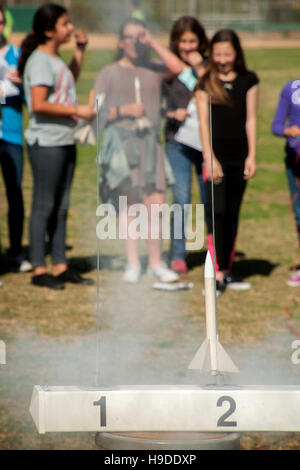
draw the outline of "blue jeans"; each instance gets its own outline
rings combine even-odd
[[[10,143],[0,139],[0,160],[4,182],[5,182],[6,192],[8,203],[8,221],[10,245],[10,254],[13,256],[17,256],[21,254],[22,250],[21,244],[22,240],[24,213],[24,208],[22,190],[23,160],[23,149],[21,145]]]
[[[185,204],[190,204],[191,200],[191,192],[192,170],[193,165],[195,164],[201,196],[202,202],[204,205],[205,214],[206,214],[207,202],[206,188],[203,180],[202,171],[203,156],[201,152],[178,142],[174,140],[166,142],[166,150],[175,178],[175,184],[173,187],[173,203],[180,205],[183,211]],[[182,222],[182,236],[179,240],[174,237],[174,225],[172,221],[171,225],[171,261],[176,260],[185,260],[185,242],[184,229],[187,219],[188,214],[185,213]]]
[[[292,200],[292,206],[296,223],[297,225],[298,236],[300,239],[300,178],[296,176],[292,168],[287,167],[286,170],[287,178],[289,186],[291,198]]]

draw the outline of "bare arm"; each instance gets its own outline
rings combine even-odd
[[[148,44],[157,54],[162,60],[167,68],[172,74],[177,75],[181,73],[184,67],[184,63],[172,52],[167,48],[162,45],[156,40],[153,38],[147,29],[144,38],[140,38],[141,42]]]
[[[84,52],[78,49],[76,49],[74,55],[70,64],[69,63],[69,68],[71,71],[73,75],[75,81],[77,81],[79,77],[82,65]]]
[[[95,111],[90,106],[78,105],[66,105],[51,103],[48,100],[48,87],[44,86],[35,86],[31,88],[32,94],[32,108],[35,113],[53,116],[76,116],[84,118],[88,120],[93,119],[95,115]]]
[[[246,118],[246,130],[248,145],[248,155],[245,161],[245,180],[253,177],[256,171],[256,151],[257,129],[257,116],[258,94],[259,86],[255,85],[249,89],[246,96],[247,115]]]
[[[79,30],[75,32],[75,36],[76,46],[74,55],[69,66],[70,69],[74,77],[74,80],[77,81],[79,77],[83,61],[84,54],[88,41],[87,37],[83,31]]]
[[[185,108],[178,108],[175,110],[166,112],[166,116],[169,118],[177,120],[178,122],[182,122],[184,121],[186,117],[190,115]]]
[[[201,141],[202,141],[203,153],[203,158],[205,163],[207,174],[208,179],[211,180],[211,151],[210,132],[209,109],[209,97],[206,92],[198,89],[195,93],[197,107],[199,120]],[[213,153],[212,157],[213,159],[213,181],[219,181],[223,177],[223,173],[222,168],[219,162]]]

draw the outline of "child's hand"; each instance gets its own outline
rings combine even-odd
[[[86,105],[78,105],[76,109],[76,114],[77,116],[87,120],[89,121],[93,120],[96,115],[96,111],[90,106]]]
[[[188,54],[187,61],[192,66],[190,67],[195,68],[203,63],[203,58],[201,54],[197,51],[193,51],[189,53]]]
[[[22,83],[22,79],[19,74],[17,69],[11,69],[6,76],[7,79],[16,84],[20,84]]]
[[[296,138],[300,136],[300,128],[296,125],[292,125],[294,126],[287,127],[284,132],[284,135],[289,137]]]
[[[85,50],[86,47],[88,43],[88,39],[86,34],[85,33],[82,29],[79,29],[75,31],[74,35],[76,43],[76,46],[78,49]]]
[[[170,118],[172,118],[180,122],[182,122],[184,121],[186,117],[190,115],[185,108],[179,108],[174,111],[170,111],[166,113],[166,116]]]

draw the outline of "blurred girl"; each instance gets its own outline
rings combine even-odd
[[[208,69],[197,87],[196,96],[199,113],[200,127],[207,178],[208,203],[211,207],[211,184],[214,184],[215,204],[214,210],[215,216],[216,268],[217,289],[220,293],[227,287],[239,289],[250,289],[250,284],[233,278],[229,271],[231,253],[237,236],[239,212],[247,181],[255,175],[256,169],[256,118],[258,94],[258,79],[255,73],[248,71],[239,39],[235,32],[231,30],[222,30],[215,33],[211,41],[208,64]],[[209,109],[209,99],[210,95],[212,99],[212,119],[213,173],[211,182],[211,163]],[[209,225],[212,232],[211,209],[208,213]]]
[[[285,84],[281,91],[280,97],[272,125],[272,132],[276,135],[285,138],[285,152],[286,156],[285,161],[287,178],[289,186],[296,226],[299,242],[300,244],[300,154],[300,117],[299,94],[299,80],[293,80]],[[300,285],[300,271],[296,269],[287,281],[287,285],[296,287]]]
[[[25,133],[34,182],[32,210],[30,221],[30,256],[34,271],[32,279],[32,285],[63,290],[65,282],[82,283],[90,283],[90,280],[84,279],[75,271],[67,266],[65,253],[66,223],[70,191],[76,160],[76,150],[73,133],[79,116],[91,121],[95,114],[91,107],[77,104],[75,82],[78,78],[87,41],[86,37],[81,30],[75,33],[76,43],[75,55],[68,67],[59,55],[59,47],[70,41],[74,28],[64,7],[54,4],[46,4],[37,10],[33,22],[33,30],[24,40],[21,46],[21,55],[19,65],[19,72],[24,78],[25,93],[30,115],[29,126]],[[49,275],[45,262],[45,240],[47,231],[50,239],[53,273]]]
[[[128,227],[135,217],[129,213],[132,205],[138,202],[140,193],[148,212],[148,248],[149,256],[148,275],[155,277],[164,282],[171,282],[178,279],[178,275],[167,268],[162,261],[161,250],[162,233],[161,226],[153,227],[154,219],[154,211],[159,217],[161,207],[164,202],[167,184],[166,163],[159,139],[161,85],[166,67],[175,74],[182,72],[183,64],[177,57],[154,40],[141,21],[134,19],[129,19],[121,26],[118,49],[115,62],[103,68],[97,77],[94,88],[95,96],[105,93],[105,104],[109,111],[102,147],[106,166],[102,165],[107,178],[113,174],[116,181],[112,182],[118,195],[127,197],[127,207],[120,213],[120,220],[123,227]],[[123,279],[127,282],[138,282],[141,275],[141,269],[138,250],[138,239],[127,232],[125,239],[125,246],[127,263]],[[158,54],[167,67],[152,62],[149,58],[150,47]],[[137,84],[140,99],[136,100]],[[157,236],[153,237],[153,228],[157,231]],[[128,167],[128,172],[122,174],[123,169]],[[143,129],[138,127],[142,121]],[[117,153],[118,159],[114,158]]]
[[[8,203],[8,217],[10,248],[9,247],[10,261],[13,269],[22,272],[30,271],[32,268],[30,263],[23,258],[22,249],[22,240],[24,216],[24,210],[22,186],[23,166],[23,127],[22,110],[24,98],[20,77],[18,76],[17,69],[20,52],[19,48],[11,44],[7,43],[4,33],[6,22],[4,10],[0,5],[0,64],[1,82],[4,86],[5,96],[2,97],[1,104],[0,133],[0,161],[3,177],[5,184]]]
[[[193,166],[195,166],[203,204],[206,206],[207,201],[205,185],[203,181],[202,170],[203,159],[201,142],[199,136],[199,125],[195,100],[193,96],[193,91],[199,77],[203,76],[207,65],[204,54],[208,46],[208,40],[204,29],[197,19],[189,16],[183,16],[174,23],[170,35],[170,50],[184,62],[185,66],[181,74],[176,76],[170,74],[164,81],[164,91],[166,95],[167,104],[165,133],[167,154],[175,177],[175,184],[173,188],[173,202],[180,205],[183,211],[185,205],[190,204],[191,198],[191,179]],[[185,210],[182,222],[180,239],[175,234],[174,220],[171,226],[171,251],[170,255],[171,263],[171,269],[184,276],[187,272],[185,245],[185,229],[188,215]]]

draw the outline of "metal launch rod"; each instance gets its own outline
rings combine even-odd
[[[106,97],[104,93],[103,93],[95,97],[96,109],[96,148],[97,155],[96,159],[97,173],[97,209],[99,208],[100,202],[100,179],[101,157],[100,136],[101,132],[104,128],[108,118],[109,110],[105,107],[104,102]],[[97,319],[96,334],[96,371],[95,378],[96,386],[103,386],[104,378],[100,376],[100,360],[101,338],[101,317],[100,294],[100,237],[97,236],[97,293],[96,295],[97,301],[96,315]],[[92,98],[91,93],[90,95],[90,101]]]
[[[218,318],[217,301],[216,278],[216,265],[217,261],[216,257],[215,238],[215,229],[214,206],[214,194],[213,171],[213,158],[212,135],[212,108],[211,95],[209,98],[209,114],[210,136],[210,140],[211,162],[211,204],[212,220],[213,242],[213,263],[214,271],[215,277],[214,275],[215,293],[215,305],[216,313],[215,311],[216,319],[216,329],[218,335]]]
[[[101,337],[100,333],[101,327],[101,321],[100,298],[100,240],[97,236],[97,310],[96,315],[97,319],[96,344],[97,344],[96,351],[96,372],[95,379],[96,385],[100,384],[100,343]],[[100,159],[99,128],[100,121],[99,116],[100,111],[98,97],[96,100],[96,120],[97,130],[96,134],[97,148],[97,209],[100,204]]]

